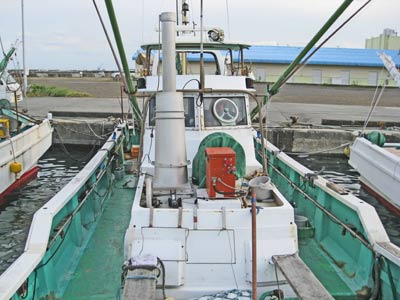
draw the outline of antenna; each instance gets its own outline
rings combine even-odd
[[[204,58],[203,39],[203,0],[201,0],[200,9],[200,94],[199,92],[200,100],[201,104],[203,101],[204,94],[203,93],[205,85],[205,81],[204,64]]]

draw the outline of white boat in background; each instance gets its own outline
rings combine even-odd
[[[377,145],[362,137],[355,138],[356,139],[351,147],[349,164],[360,173],[360,180],[364,188],[373,195],[385,205],[389,209],[399,215],[400,215],[400,144],[390,144],[386,143],[383,147]]]
[[[32,123],[22,127],[19,133],[7,139],[4,135],[0,134],[0,205],[2,201],[2,197],[19,187],[36,176],[38,170],[37,163],[40,157],[50,148],[52,141],[52,129],[48,120],[44,120],[39,124]],[[7,122],[2,118],[0,121],[5,121],[1,123],[6,127]],[[22,118],[22,114],[18,117]],[[1,134],[4,130],[0,130]]]
[[[360,180],[363,186],[368,192],[374,196],[387,208],[398,215],[400,215],[400,144],[386,143],[383,135],[379,133],[375,138],[368,138],[360,137],[356,138],[353,144],[350,148],[350,155],[349,164],[357,170],[360,174]],[[400,88],[400,73],[397,68],[391,57],[383,53],[378,54],[387,70]],[[364,126],[365,127],[374,108],[378,105],[379,99],[373,104],[370,114]]]
[[[142,46],[144,57],[140,77],[134,92],[111,0],[105,0],[119,49],[135,122],[121,122],[102,147],[86,166],[60,191],[34,214],[24,253],[0,276],[0,299],[137,300],[237,299],[246,300],[298,299],[317,300],[350,299],[399,300],[400,262],[400,249],[391,242],[374,208],[352,194],[341,194],[336,186],[300,164],[263,138],[262,106],[255,93],[244,58],[246,44],[225,41],[223,31],[217,28],[196,27],[186,18],[189,7],[185,0],[182,5],[182,26],[176,26],[176,13],[165,12],[160,15],[160,39]],[[294,62],[268,92],[272,96],[298,64]],[[327,31],[330,23],[341,15],[352,1],[345,1],[323,28],[320,35]],[[299,63],[316,42],[315,37],[295,60]],[[194,68],[192,58],[200,57],[200,68]],[[252,115],[258,118],[259,133],[255,130]],[[257,101],[257,107],[250,111],[250,100]],[[139,109],[138,98],[142,98],[143,110]]]
[[[21,86],[6,70],[7,65],[15,53],[16,48],[13,46],[0,62],[0,148],[0,205],[3,203],[4,196],[36,176],[38,170],[37,163],[39,159],[49,148],[52,142],[52,128],[48,119],[40,122],[11,108],[13,104],[18,107],[17,102],[22,99]]]

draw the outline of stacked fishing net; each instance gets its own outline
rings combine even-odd
[[[220,292],[219,293],[212,295],[208,295],[193,299],[192,300],[243,300],[251,300],[252,296],[252,294],[250,290],[239,290],[235,289],[230,291]]]

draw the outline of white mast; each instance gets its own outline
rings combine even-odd
[[[23,83],[22,92],[24,97],[26,96],[27,88],[27,69],[26,64],[25,45],[25,39],[24,12],[24,0],[21,0],[21,7],[22,25],[22,37],[23,65]]]
[[[400,73],[396,66],[391,57],[382,52],[379,55],[384,65],[392,77],[396,82],[399,88],[400,88]]]

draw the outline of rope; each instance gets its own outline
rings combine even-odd
[[[380,101],[384,91],[388,83],[388,80],[385,80],[380,92],[378,96],[375,95],[377,95],[378,87],[380,86],[377,86],[373,99],[371,103],[370,110],[364,123],[364,125],[362,129],[361,134],[363,134],[370,120],[375,109]]]
[[[331,148],[318,151],[308,152],[299,153],[293,152],[287,152],[285,151],[286,154],[293,155],[309,155],[318,154],[331,151],[338,149],[343,148],[353,143],[348,142],[340,145],[336,147]]]
[[[56,128],[54,128],[54,132],[55,132],[60,142],[61,147],[65,154],[66,154],[73,160],[77,162],[81,162],[86,161],[91,157],[96,149],[97,143],[97,141],[96,140],[92,147],[92,148],[87,155],[78,159],[77,159],[74,157],[72,155],[68,150],[65,145],[61,136]]]

